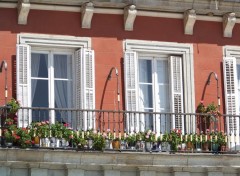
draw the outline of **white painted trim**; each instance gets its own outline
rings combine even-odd
[[[240,56],[240,47],[238,46],[233,46],[227,45],[223,47],[223,48],[224,57],[228,57],[235,56],[233,57]]]
[[[176,54],[182,56],[183,69],[183,73],[184,97],[184,112],[187,113],[194,113],[195,111],[195,95],[194,74],[194,70],[193,45],[191,44],[185,44],[166,42],[151,41],[137,40],[128,40],[128,39],[123,42],[124,50],[125,51],[145,52],[150,53],[170,54],[172,55]],[[187,125],[186,133],[187,132],[193,132],[195,131],[195,127],[193,126]],[[186,123],[190,123],[190,121],[194,124],[195,124],[194,119],[187,118],[187,119]]]
[[[81,48],[91,48],[91,38],[85,37],[63,36],[65,35],[52,35],[38,34],[22,33],[17,35],[17,43],[20,44],[27,44],[33,46],[48,46],[61,47],[76,48],[74,49]]]
[[[43,10],[58,11],[75,12],[79,12],[81,11],[81,7],[73,7],[65,6],[51,5],[31,4],[30,10]],[[142,10],[138,10],[138,12],[137,16],[157,17],[168,18],[179,19],[183,19],[183,13],[176,13],[160,12],[146,11]],[[107,14],[120,15],[124,14],[124,10],[122,9],[118,9],[100,8],[96,8],[95,6],[94,11],[94,13],[99,14]],[[197,17],[196,20],[201,21],[207,21],[218,22],[222,22],[222,17],[216,16],[198,15],[197,13]],[[17,3],[4,3],[0,2],[0,8],[17,8]],[[236,23],[240,23],[240,19],[238,19],[237,18]]]

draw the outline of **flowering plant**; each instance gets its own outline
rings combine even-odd
[[[218,119],[216,117],[221,115],[218,109],[218,106],[213,103],[213,102],[206,106],[202,103],[204,102],[202,100],[197,107],[197,111],[198,113],[207,114],[206,116],[211,118],[207,118],[210,120],[215,121]]]
[[[20,147],[24,148],[32,146],[33,142],[34,143],[31,139],[31,136],[29,132],[29,129],[25,128],[18,128],[16,132],[16,137],[18,136],[20,137],[18,137],[19,139],[18,141],[17,139],[17,143],[21,146]]]
[[[100,135],[94,135],[93,142],[93,148],[97,150],[103,150],[106,144],[106,142],[104,136]]]
[[[129,144],[134,144],[136,141],[136,135],[134,134],[128,134],[126,137],[125,141]]]
[[[155,132],[154,132],[150,130],[146,130],[144,134],[144,140],[147,142],[155,142]]]
[[[7,103],[6,107],[7,106],[9,109],[9,113],[14,114],[17,112],[20,107],[20,103],[16,100],[13,98]]]

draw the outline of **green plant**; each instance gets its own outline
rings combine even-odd
[[[171,149],[174,151],[178,150],[177,149],[178,144],[181,144],[181,137],[182,133],[180,129],[174,129],[170,131],[169,136],[169,142],[171,145]],[[187,139],[184,140],[188,140],[188,136]]]
[[[221,131],[217,133],[217,140],[219,145],[226,145],[227,143],[227,138],[226,133],[225,135],[223,131]]]
[[[12,114],[15,114],[18,110],[20,108],[20,104],[17,100],[16,101],[13,97],[7,104],[6,106],[10,109],[9,110],[8,112]]]
[[[39,132],[37,132],[39,136],[39,137],[44,138],[51,136],[50,135],[50,126],[48,121],[43,121],[41,122],[40,122],[36,125],[39,125],[37,127],[37,131]]]
[[[103,150],[106,144],[105,138],[101,135],[95,135],[93,141],[93,148],[96,150]]]
[[[198,105],[197,108],[197,113],[201,113],[203,118],[203,120],[204,120],[209,123],[211,121],[216,121],[218,116],[220,116],[221,115],[218,109],[218,106],[213,103],[213,102],[209,104],[206,107],[203,102],[202,100]]]
[[[56,122],[56,123],[51,125],[50,127],[52,135],[52,137],[61,138],[62,138],[63,130],[65,128],[63,124],[58,122]]]
[[[147,142],[155,142],[156,141],[155,137],[156,138],[155,134],[156,136],[155,132],[154,132],[150,130],[146,130],[144,134],[144,141]]]
[[[15,139],[13,135],[13,131],[9,130],[10,129],[5,129],[4,132],[5,141],[7,142],[11,142],[11,144],[14,140]]]
[[[33,143],[31,139],[31,135],[29,133],[29,129],[25,128],[18,128],[16,132],[16,135],[20,137],[19,140],[17,140],[18,145],[22,148],[24,148],[32,146],[32,142]]]
[[[137,133],[136,134],[136,141],[140,141],[144,140],[144,136],[143,132],[139,132]]]
[[[136,135],[134,134],[128,134],[126,137],[125,141],[129,144],[131,145],[132,144],[133,146],[136,141]]]

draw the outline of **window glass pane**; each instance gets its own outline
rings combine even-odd
[[[144,115],[145,119],[144,117],[145,123],[145,130],[149,130],[147,129],[153,130],[153,117],[154,119],[153,114],[146,114]],[[145,110],[145,112],[154,112],[151,110]]]
[[[158,88],[157,86],[156,91],[156,101],[157,101],[156,105],[157,111],[164,112],[169,112],[170,110],[170,103],[169,98],[170,100],[169,87],[169,82],[168,65],[168,60],[157,60],[157,68],[156,72]]]
[[[170,111],[170,107],[169,100],[170,99],[169,92],[169,86],[167,85],[159,85],[159,90],[158,94],[160,101],[159,105],[160,109],[160,112],[168,112]]]
[[[140,108],[144,107],[145,108],[153,108],[153,104],[152,89],[152,85],[140,84],[139,96],[140,100]]]
[[[144,60],[140,59],[139,62],[139,81],[143,83],[152,83],[152,61],[150,60]]]
[[[72,99],[73,101],[72,93],[73,89],[72,85],[72,81],[65,81],[59,80],[55,80],[55,91],[54,89],[55,95],[55,107],[58,108],[71,108],[72,106]]]
[[[48,76],[48,56],[47,54],[33,53],[31,55],[31,75],[32,77],[36,77],[47,78]]]
[[[72,85],[72,81],[68,81],[56,80],[54,81],[55,85],[55,108],[72,108],[73,106],[73,102],[72,104],[73,99],[72,94],[73,91],[71,90],[73,89]],[[63,111],[56,111],[55,114],[55,120],[62,123],[67,123],[71,124],[71,118],[72,118],[70,110],[69,112]]]
[[[238,86],[238,100],[240,103],[240,64],[237,64],[237,72]],[[240,110],[240,104],[239,106],[239,112]]]
[[[49,106],[48,91],[48,81],[46,80],[42,80],[32,79],[31,81],[34,86],[32,86],[32,102],[32,107],[47,107]],[[49,112],[46,110],[37,110],[39,111],[34,110],[36,111],[32,111],[32,121],[42,121],[49,120]],[[34,89],[33,89],[34,87],[36,88]]]
[[[54,77],[56,78],[71,79],[72,77],[72,62],[71,55],[65,55],[55,54],[54,57]]]
[[[168,70],[168,61],[166,60],[158,60],[157,63],[157,71],[158,83],[163,83],[168,84],[169,80],[168,82],[169,79]]]

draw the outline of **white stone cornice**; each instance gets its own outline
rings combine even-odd
[[[236,17],[235,13],[228,13],[224,15],[223,18],[223,33],[224,37],[230,37],[228,38],[232,37],[232,32],[236,22]]]
[[[83,4],[81,8],[81,20],[82,28],[91,28],[91,23],[94,11],[94,6],[92,2],[88,2],[88,3]]]
[[[18,3],[18,24],[25,25],[27,24],[27,20],[30,9],[30,5],[29,0],[19,0]]]
[[[185,11],[184,16],[184,33],[187,35],[193,35],[193,30],[196,19],[196,13],[194,9],[189,10]]]
[[[131,5],[124,8],[124,27],[126,31],[133,31],[134,22],[137,14],[136,6],[135,5]]]

